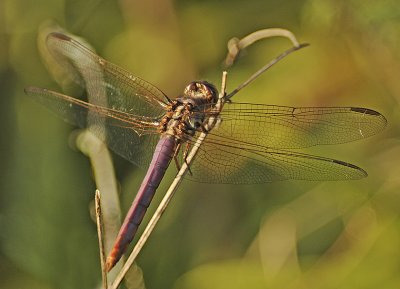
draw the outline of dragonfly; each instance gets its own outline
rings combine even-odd
[[[179,168],[185,161],[188,150],[195,145],[196,139],[200,133],[207,133],[207,137],[199,149],[196,159],[189,167],[189,173],[184,177],[198,182],[236,184],[258,184],[284,180],[310,180],[315,181],[360,179],[367,176],[366,171],[355,165],[343,161],[303,153],[295,150],[318,145],[340,144],[366,138],[383,130],[387,122],[383,115],[372,109],[357,107],[295,107],[227,101],[222,110],[216,109],[218,91],[215,86],[206,81],[192,81],[184,88],[183,93],[175,98],[170,98],[154,85],[107,61],[72,37],[54,31],[46,38],[46,45],[50,54],[65,72],[67,77],[85,92],[79,98],[42,88],[32,87],[25,88],[26,93],[58,114],[67,121],[82,128],[86,128],[108,145],[110,149],[140,167],[147,168],[147,172],[127,214],[106,263],[108,272],[117,263],[134,237],[150,203],[171,161]],[[211,129],[205,125],[210,118],[217,119],[217,124]]]

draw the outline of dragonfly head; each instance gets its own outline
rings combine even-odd
[[[218,92],[214,85],[205,81],[193,81],[186,86],[184,90],[184,98],[189,98],[193,100],[198,104],[207,104],[216,103],[218,99]]]

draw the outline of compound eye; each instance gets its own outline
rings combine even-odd
[[[186,87],[184,91],[184,94],[188,96],[192,94],[192,93],[197,91],[198,90],[197,86],[195,82],[190,82],[192,83],[189,83]]]
[[[195,91],[196,93],[198,91],[200,87],[199,83],[192,83],[191,86],[191,90]]]

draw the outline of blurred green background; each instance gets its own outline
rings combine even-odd
[[[185,84],[194,79],[206,79],[220,86],[221,64],[226,52],[226,43],[233,36],[241,37],[261,28],[278,27],[292,30],[301,42],[309,42],[311,46],[290,56],[236,96],[234,100],[271,104],[302,106],[362,106],[378,110],[387,117],[389,125],[384,132],[366,140],[342,145],[311,148],[304,151],[352,162],[368,170],[369,177],[359,181],[337,182],[308,182],[290,181],[248,186],[212,185],[184,182],[137,261],[139,267],[128,288],[174,288],[178,289],[235,288],[400,288],[400,165],[399,116],[400,82],[400,6],[399,1],[347,0],[183,1],[27,0],[0,0],[0,126],[0,288],[96,288],[101,284],[96,227],[90,215],[95,187],[89,162],[85,156],[70,147],[69,136],[74,129],[23,94],[24,87],[32,85],[60,90],[42,64],[37,47],[39,29],[50,20],[92,44],[100,55],[154,84],[171,96],[180,94]],[[228,92],[267,61],[290,46],[286,39],[278,38],[257,43],[246,51],[228,75]],[[124,211],[128,208],[145,172],[115,156],[116,169]],[[149,210],[153,211],[176,171],[170,169]]]

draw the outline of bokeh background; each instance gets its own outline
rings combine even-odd
[[[71,133],[76,130],[23,94],[24,87],[33,85],[60,90],[42,63],[37,46],[38,32],[50,22],[86,39],[100,55],[154,84],[171,96],[180,94],[185,84],[194,79],[206,79],[219,85],[227,41],[234,36],[240,37],[261,28],[280,27],[293,31],[301,42],[309,42],[311,46],[290,56],[236,96],[237,101],[300,106],[364,106],[380,111],[388,120],[388,127],[380,134],[365,140],[343,145],[310,148],[304,151],[352,162],[368,170],[369,177],[360,181],[336,182],[307,182],[291,181],[249,186],[213,185],[184,182],[139,257],[129,288],[173,288],[177,289],[236,288],[400,288],[400,143],[399,139],[400,61],[400,5],[397,0],[297,0],[201,1],[11,0],[0,0],[0,288],[97,288],[101,285],[96,228],[90,213],[95,189],[90,163],[86,157],[71,146]],[[289,40],[279,38],[260,42],[248,49],[229,72],[228,92],[267,61],[290,46]],[[122,207],[126,212],[145,172],[114,155]],[[176,171],[170,168],[149,211],[154,210]]]

